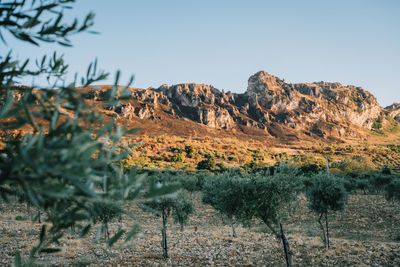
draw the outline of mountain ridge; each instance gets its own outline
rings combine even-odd
[[[119,105],[109,108],[110,116],[136,121],[138,125],[145,120],[156,122],[165,119],[191,121],[205,126],[209,129],[232,131],[244,131],[244,128],[261,130],[267,138],[288,138],[292,140],[311,139],[315,138],[331,141],[341,141],[347,138],[365,138],[369,131],[383,129],[400,121],[400,104],[394,104],[385,108],[381,107],[373,95],[360,87],[349,85],[345,86],[339,83],[322,82],[306,83],[287,83],[282,79],[262,70],[249,77],[247,90],[243,93],[226,92],[210,85],[193,83],[184,83],[169,86],[165,84],[155,89],[129,88],[132,94],[133,100],[122,101]],[[102,86],[88,88],[92,93],[92,100],[101,100]]]

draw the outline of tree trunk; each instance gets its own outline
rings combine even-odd
[[[287,267],[291,267],[292,265],[292,252],[291,252],[289,243],[284,233],[283,228],[281,223],[280,222],[281,237],[284,249],[286,262],[287,266]]]
[[[328,217],[326,212],[325,216],[326,224],[326,229],[327,245],[328,250],[330,247],[329,232],[328,221]]]
[[[39,207],[38,210],[38,223],[41,223],[41,213]]]
[[[237,236],[235,229],[235,222],[233,217],[231,217],[231,223],[232,231],[232,235],[235,239]]]
[[[318,222],[322,231],[323,242],[324,242],[325,247],[327,247],[327,241],[324,227],[321,221],[323,214],[321,214],[318,220]]]
[[[282,237],[281,236],[272,226],[268,221],[264,221],[263,219],[263,221],[266,225],[278,239]]]
[[[28,215],[30,219],[31,220],[32,220],[31,207],[31,203],[28,199],[27,205]]]
[[[109,238],[109,232],[108,225],[107,221],[104,222],[105,236],[106,242],[108,242]]]
[[[162,211],[162,219],[163,223],[162,234],[162,242],[163,256],[164,258],[168,258],[170,256],[168,256],[167,239],[166,231],[167,215],[164,209]]]
[[[180,231],[183,232],[184,230],[184,224],[182,223],[180,223]]]

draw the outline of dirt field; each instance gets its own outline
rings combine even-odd
[[[184,231],[180,232],[179,227],[170,220],[168,238],[170,258],[166,260],[162,259],[160,227],[162,219],[144,212],[134,204],[129,205],[128,209],[139,217],[137,221],[141,226],[142,230],[133,247],[125,248],[118,244],[110,250],[106,250],[104,240],[94,245],[95,228],[88,238],[78,239],[67,233],[61,244],[62,251],[51,255],[43,255],[42,259],[51,260],[50,266],[246,266],[285,266],[284,256],[280,240],[275,239],[262,224],[255,222],[251,228],[237,227],[238,238],[231,237],[231,228],[223,223],[220,216],[211,207],[202,205],[200,192],[193,195],[196,209],[195,215],[191,217]],[[320,236],[320,231],[313,214],[308,211],[304,197],[299,199],[297,209],[284,223],[289,241],[293,251],[293,266],[400,266],[400,205],[396,203],[389,203],[380,195],[354,195],[349,197],[349,203],[344,213],[330,214],[331,222],[330,227],[332,248],[328,250],[323,247]],[[0,266],[7,266],[12,263],[15,251],[19,250],[26,258],[31,247],[36,244],[41,224],[30,222],[25,205],[19,204],[6,204],[2,202],[0,206]],[[110,228],[115,231],[119,226],[126,230],[135,222],[124,217],[122,222],[114,221]],[[27,220],[16,220],[17,216],[25,217]]]

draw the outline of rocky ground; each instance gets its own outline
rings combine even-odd
[[[127,208],[139,218],[135,221],[141,225],[141,233],[135,241],[134,246],[124,248],[121,243],[109,250],[105,249],[104,242],[93,244],[95,230],[88,238],[78,239],[68,233],[62,241],[62,251],[52,255],[43,255],[43,259],[52,261],[51,266],[214,266],[285,266],[281,241],[272,236],[265,227],[257,222],[250,228],[237,227],[238,238],[232,238],[230,227],[223,224],[221,218],[212,208],[201,203],[201,194],[193,194],[195,202],[196,212],[183,232],[179,232],[179,226],[170,221],[168,233],[170,259],[162,259],[160,226],[162,219],[144,212],[133,203]],[[308,211],[304,197],[299,199],[297,209],[284,223],[293,252],[293,266],[400,266],[400,205],[396,203],[388,203],[383,197],[375,195],[356,195],[350,197],[348,206],[344,213],[331,214],[331,236],[332,248],[328,250],[323,247],[318,226],[315,221],[315,216]],[[0,266],[11,265],[16,249],[26,258],[31,247],[36,244],[41,224],[29,221],[25,205],[0,203]],[[110,227],[113,231],[119,228],[128,229],[135,222],[124,217],[122,222],[114,221]]]

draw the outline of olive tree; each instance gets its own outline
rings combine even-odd
[[[395,200],[399,202],[400,202],[400,179],[393,179],[384,189],[385,198],[389,201],[390,200]]]
[[[161,231],[162,235],[162,240],[161,244],[164,258],[169,258],[168,252],[167,235],[167,222],[168,218],[170,215],[173,207],[175,203],[175,200],[173,196],[163,196],[165,197],[156,198],[153,200],[144,203],[142,207],[143,209],[151,212],[161,217],[162,217],[162,227]]]
[[[106,242],[108,242],[110,238],[110,236],[108,224],[114,219],[122,213],[122,208],[114,203],[100,202],[96,202],[94,203],[93,204],[93,209],[97,210],[97,214],[98,214],[94,219],[95,223],[96,222],[98,221],[102,223],[102,227],[98,229],[98,234],[96,235],[95,242],[96,240],[97,242],[100,237],[101,233],[103,233],[104,231]]]
[[[204,202],[213,206],[217,210],[231,218],[232,231],[234,236],[236,236],[233,218],[247,223],[254,218],[260,219],[271,231],[276,237],[282,239],[286,257],[287,265],[291,267],[291,255],[289,243],[283,231],[281,222],[286,210],[290,208],[290,203],[296,200],[297,193],[301,190],[302,180],[297,175],[297,171],[294,171],[286,165],[282,165],[277,171],[272,174],[270,172],[247,175],[242,175],[232,172],[221,175],[209,180],[205,185],[203,195]]]
[[[254,185],[248,187],[250,191],[245,195],[249,198],[246,202],[246,209],[250,217],[260,218],[276,237],[282,240],[286,263],[288,267],[292,266],[292,253],[290,246],[283,229],[282,224],[284,216],[292,206],[292,204],[297,198],[298,193],[302,190],[302,179],[298,174],[297,169],[292,167],[288,164],[282,164],[274,174],[254,176],[252,183]]]
[[[143,202],[141,206],[143,210],[148,211],[162,218],[162,229],[161,227],[162,240],[161,244],[164,258],[169,258],[168,250],[167,235],[167,228],[168,218],[172,215],[175,221],[179,223],[181,227],[181,231],[183,231],[183,226],[187,221],[190,214],[194,212],[193,204],[188,197],[187,193],[179,192],[178,195],[174,194],[157,197],[151,200]]]
[[[282,221],[283,216],[289,209],[292,202],[296,200],[297,194],[301,186],[301,178],[283,173],[276,173],[272,175],[255,175],[249,179],[245,196],[245,209],[250,217],[260,218],[275,236],[280,237],[279,229],[278,227]]]
[[[189,217],[194,211],[194,207],[193,203],[186,192],[182,191],[178,193],[178,194],[174,204],[172,213],[175,223],[179,223],[180,227],[181,232],[182,231],[184,230],[184,226],[187,222],[189,218]]]
[[[227,216],[230,221],[232,229],[232,236],[237,237],[235,229],[235,219],[237,220],[241,219],[244,211],[244,199],[242,193],[241,195],[242,190],[241,190],[244,185],[245,179],[232,172],[228,172],[221,175],[215,176],[207,180],[203,188],[203,202],[212,206],[216,210],[222,214]]]
[[[315,176],[310,187],[308,187],[306,195],[307,196],[309,208],[313,211],[318,215],[318,222],[321,228],[323,241],[326,247],[328,248],[330,247],[329,238],[329,234],[328,215],[329,211],[340,211],[344,209],[347,203],[348,194],[344,187],[343,181],[335,177],[328,173],[320,173]],[[325,218],[325,228],[321,220]]]

